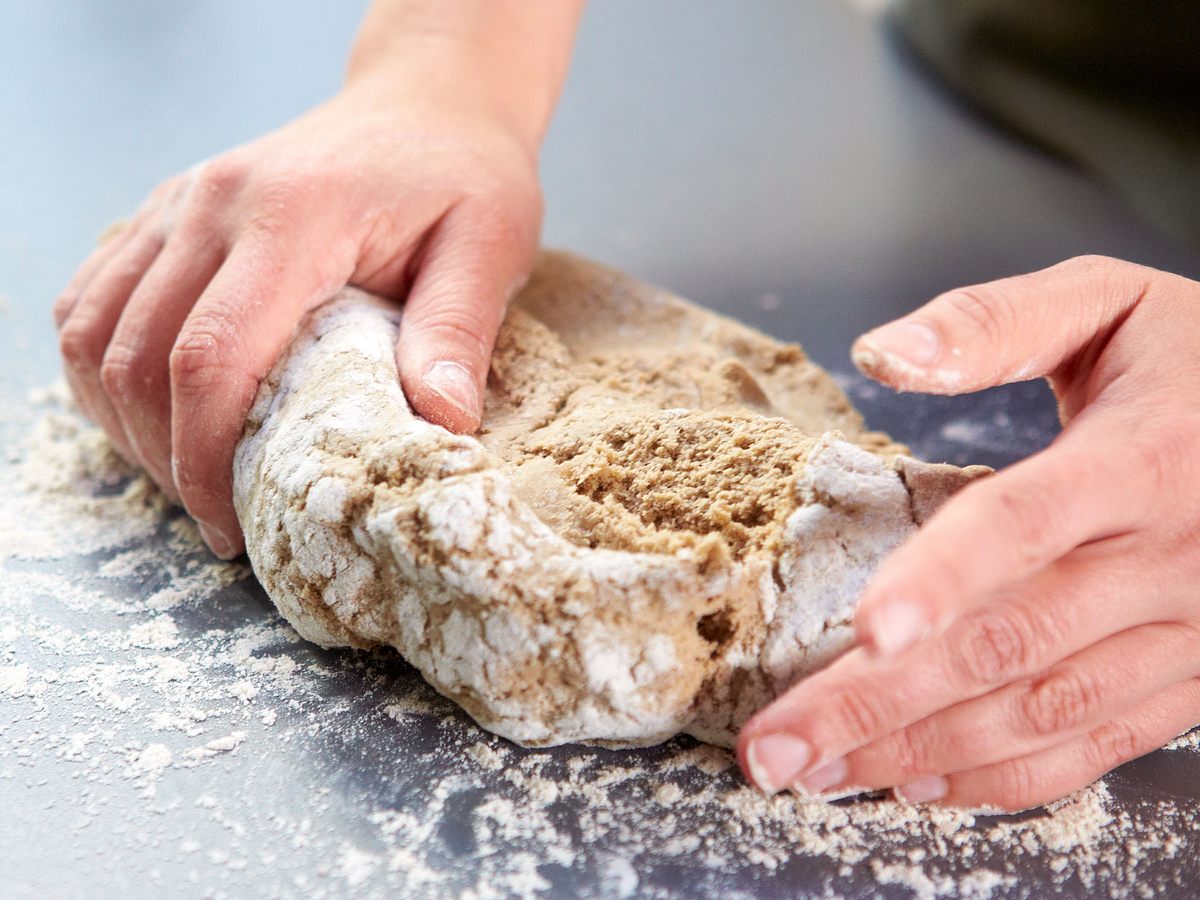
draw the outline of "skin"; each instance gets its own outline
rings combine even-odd
[[[1057,392],[1065,429],[1049,449],[963,490],[881,568],[861,598],[857,648],[753,717],[740,735],[738,757],[751,780],[768,792],[788,787],[823,797],[891,786],[902,800],[1018,810],[1062,796],[1200,722],[1200,612],[1192,587],[1200,576],[1200,453],[1200,386],[1188,361],[1200,357],[1200,283],[1115,260],[1086,257],[1029,275],[950,292],[909,316],[860,338],[854,357],[864,371],[893,388],[950,395],[1044,375]],[[116,447],[195,517],[213,552],[230,559],[244,542],[231,501],[232,457],[254,395],[304,314],[348,282],[408,303],[396,353],[403,387],[416,412],[456,432],[476,430],[491,349],[508,300],[532,266],[542,212],[536,157],[563,81],[582,0],[379,0],[366,17],[342,92],[294,122],[163,183],[126,225],[85,261],[54,307],[67,377],[82,409],[106,431]]]
[[[418,413],[456,432],[473,432],[481,419],[481,395],[494,339],[507,302],[527,276],[536,251],[542,208],[537,173],[538,150],[565,75],[582,0],[532,4],[519,0],[380,0],[370,10],[352,55],[345,87],[338,95],[278,131],[208,161],[156,188],[128,224],[85,261],[54,306],[67,378],[84,412],[103,427],[124,457],[146,469],[169,497],[187,507],[216,555],[232,559],[245,545],[232,503],[232,459],[253,396],[304,315],[347,283],[408,302],[396,354],[405,392]]]
[[[737,751],[744,770],[760,788],[830,796],[891,787],[899,799],[975,809],[1019,810],[1051,802],[1200,723],[1200,546],[1195,538],[1200,521],[1200,389],[1192,362],[1200,357],[1200,282],[1108,258],[1077,258],[1040,272],[949,292],[908,316],[859,338],[854,357],[864,372],[895,389],[954,395],[1045,374],[1057,395],[1064,430],[1048,449],[962,490],[880,568],[860,599],[856,648],[755,715],[741,732]]]

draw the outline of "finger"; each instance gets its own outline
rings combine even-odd
[[[168,229],[164,227],[163,211],[175,201],[187,179],[181,177],[169,179],[158,185],[147,197],[141,206],[129,219],[116,221],[107,226],[96,239],[97,246],[76,271],[69,283],[56,300],[53,309],[53,317],[56,328],[61,328],[74,309],[89,284],[111,258],[148,227],[155,227],[164,236]]]
[[[896,658],[883,658],[858,649],[794,687],[747,722],[738,738],[738,752],[748,777],[765,790],[775,792],[826,765],[835,764],[847,754],[941,710],[1038,673],[1105,638],[1146,621],[1146,610],[1128,602],[1129,585],[1140,583],[1145,573],[1125,570],[1131,565],[1101,544],[1098,551],[1084,548],[1014,589],[1011,597],[974,611],[950,627],[944,634]]]
[[[240,525],[232,504],[232,465],[235,448],[242,435],[246,416],[260,383],[288,343],[302,316],[334,293],[351,276],[352,260],[330,260],[327,249],[316,244],[323,236],[284,235],[274,231],[251,231],[240,238],[189,314],[170,353],[172,477],[185,508],[196,519],[207,542],[217,555],[232,559],[243,547]]]
[[[1200,679],[1191,679],[1165,690],[1123,716],[1094,729],[1083,736],[1042,752],[947,776],[927,777],[896,789],[896,798],[909,802],[936,802],[941,806],[1014,812],[1041,806],[1088,785],[1118,766],[1155,750],[1200,721]]]
[[[954,705],[848,755],[843,766],[803,780],[802,787],[812,793],[890,787],[928,777],[964,771],[1047,750],[1115,719],[1164,690],[1200,673],[1195,651],[1200,644],[1195,629],[1181,624],[1157,623],[1129,629],[1084,650],[1042,673],[978,698]]]
[[[482,419],[482,397],[493,346],[509,300],[529,273],[536,245],[536,232],[505,221],[502,216],[464,203],[448,212],[432,237],[406,304],[397,346],[397,360],[404,391],[418,414],[459,434],[476,431]]]
[[[81,295],[92,280],[110,259],[126,245],[136,230],[125,224],[121,228],[107,232],[98,240],[97,245],[76,271],[67,285],[56,299],[53,308],[53,318],[56,329],[61,328],[78,302]]]
[[[225,249],[210,233],[202,234],[184,226],[176,230],[134,291],[124,309],[106,351],[100,371],[101,382],[130,444],[156,482],[174,500],[179,501],[171,470],[171,401],[169,367],[170,355],[180,331],[196,301],[221,265]]]
[[[904,318],[871,331],[857,340],[851,355],[863,373],[897,389],[942,394],[956,394],[1053,373],[1136,306],[1156,279],[1168,276],[1145,267],[1101,257],[1079,257],[1038,272],[951,291],[940,296]]]
[[[1080,545],[1132,530],[1152,514],[1158,497],[1129,473],[1140,471],[1139,442],[1127,438],[1110,418],[1096,412],[1078,418],[1051,447],[995,475],[971,484],[949,500],[917,533],[879,566],[862,595],[854,617],[857,637],[862,644],[884,655],[895,656],[985,602],[1000,589],[1026,579]]]
[[[147,224],[140,228],[95,276],[63,324],[59,333],[60,347],[69,381],[85,414],[102,426],[112,442],[127,459],[140,465],[141,459],[126,440],[120,421],[101,384],[100,371],[104,356],[122,311],[134,289],[161,250],[164,239],[154,226]]]

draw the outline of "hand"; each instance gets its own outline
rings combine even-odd
[[[404,391],[418,413],[457,432],[474,431],[481,420],[481,396],[493,342],[507,303],[532,266],[541,216],[535,142],[510,125],[510,119],[456,98],[439,103],[437,89],[425,78],[404,95],[402,86],[365,78],[327,103],[271,135],[222,155],[158,187],[125,227],[86,260],[54,307],[67,378],[84,412],[103,427],[123,456],[146,469],[167,495],[187,508],[215,553],[228,559],[241,551],[243,540],[232,502],[232,458],[259,383],[281,354],[302,317],[348,282],[407,302],[397,353]]]
[[[1112,768],[1152,750],[1200,721],[1200,282],[1106,258],[1079,258],[1036,273],[948,293],[907,317],[863,336],[855,346],[855,360],[865,372],[896,389],[955,394],[1046,374],[1058,398],[1064,430],[1048,449],[962,490],[879,569],[862,597],[855,622],[860,645],[750,719],[739,738],[739,758],[749,777],[768,792],[792,786],[805,793],[830,795],[893,787],[898,798],[972,808],[1018,810],[1039,805],[1083,787]]]

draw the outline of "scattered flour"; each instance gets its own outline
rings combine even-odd
[[[1165,748],[1169,750],[1185,750],[1200,751],[1200,729],[1194,729],[1182,735],[1168,743]]]
[[[205,553],[193,528],[137,477],[52,393],[41,398],[41,415],[0,469],[0,802],[45,837],[50,822],[73,847],[80,869],[111,895],[129,885],[132,860],[143,892],[217,896],[456,896],[471,899],[577,894],[584,885],[594,897],[746,896],[754,892],[935,897],[1037,896],[1059,891],[1075,895],[1150,895],[1195,882],[1200,825],[1186,803],[1128,795],[1102,782],[1034,815],[992,818],[873,800],[824,804],[789,796],[766,798],[744,784],[729,753],[685,738],[636,752],[574,747],[526,752],[480,730],[390,653],[326,653],[298,640],[239,565],[218,562]],[[13,883],[50,871],[53,854],[17,828],[0,835],[0,856],[17,866]],[[1200,745],[1200,730],[1171,743],[1193,751]]]
[[[132,626],[129,630],[129,643],[134,647],[152,649],[170,649],[179,645],[179,639],[176,624],[168,615],[159,615],[149,621]]]
[[[148,746],[138,752],[133,764],[136,769],[152,772],[160,772],[171,764],[173,760],[173,755],[170,749],[163,744],[157,743]]]

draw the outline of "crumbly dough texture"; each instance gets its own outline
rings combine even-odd
[[[987,470],[919,464],[881,433],[868,431],[841,391],[802,351],[604,267],[566,254],[546,252],[509,311],[494,355],[481,434],[457,437],[413,414],[400,388],[393,353],[401,311],[350,288],[312,314],[259,392],[235,461],[235,500],[254,568],[275,604],[304,637],[326,646],[394,646],[435,688],[464,707],[482,726],[524,745],[589,742],[620,746],[651,744],[682,732],[728,747],[747,716],[847,647],[855,600],[877,564],[956,488]]]

